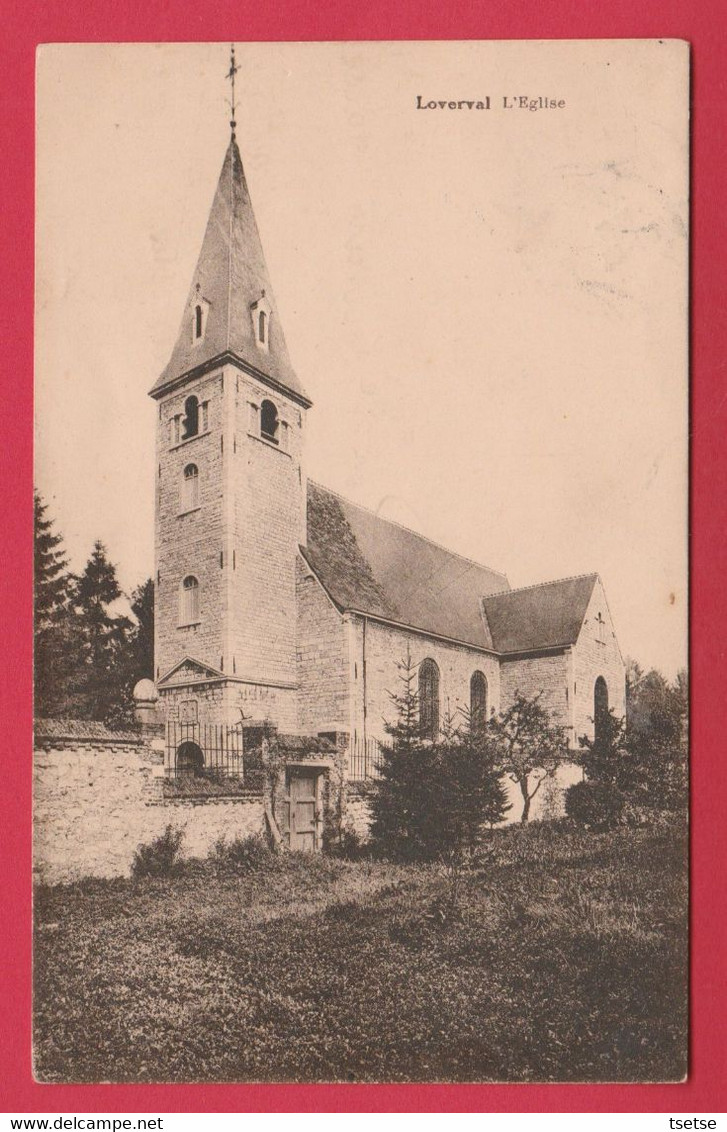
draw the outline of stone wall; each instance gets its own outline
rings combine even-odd
[[[371,816],[369,801],[370,791],[363,787],[352,786],[348,788],[346,799],[345,820],[344,824],[346,828],[353,830],[364,843],[369,839]]]
[[[301,469],[304,410],[284,395],[267,389],[230,364],[213,374],[189,382],[160,401],[158,418],[156,536],[156,677],[157,681],[188,655],[231,679],[225,691],[225,707],[242,707],[246,715],[265,716],[286,730],[297,726],[295,569],[299,543],[305,542],[304,483]],[[183,412],[185,398],[193,393],[207,405],[207,427],[197,436],[176,444],[169,432],[172,419]],[[194,625],[180,623],[180,588],[187,574],[199,579],[200,618]],[[259,433],[259,407],[264,399],[274,402],[279,413],[281,444],[268,443]],[[181,492],[186,465],[195,464],[199,470],[200,506],[185,512]]]
[[[223,422],[223,376],[221,372],[192,381],[160,401],[158,409],[156,497],[155,660],[156,678],[162,676],[187,654],[219,669],[225,665],[222,625],[225,607],[225,521],[222,492],[224,453],[221,441]],[[208,428],[195,437],[175,444],[170,433],[171,421],[177,415],[183,414],[185,398],[193,394],[207,404]],[[196,576],[200,586],[200,616],[197,624],[180,627],[180,586],[186,575]],[[185,513],[181,496],[184,468],[191,463],[199,468],[199,507]]]
[[[356,617],[353,621],[354,642],[353,703],[353,730],[360,737],[365,733],[368,738],[385,738],[384,720],[394,721],[389,693],[401,691],[399,663],[409,654],[414,665],[418,666],[425,658],[434,659],[440,674],[440,719],[444,720],[447,713],[455,717],[461,707],[470,708],[470,681],[474,671],[482,671],[487,681],[487,712],[500,709],[500,667],[496,657],[467,646],[448,643],[426,635],[402,630],[367,619]]]
[[[573,675],[576,739],[582,735],[593,737],[594,697],[596,679],[601,676],[605,679],[608,691],[608,702],[619,717],[625,715],[625,667],[618,644],[602,585],[599,579],[595,586],[578,640],[573,649]],[[602,621],[598,620],[599,613]]]
[[[220,835],[230,838],[264,831],[263,797],[254,795],[198,800],[163,798],[163,741],[108,731],[99,724],[72,724],[38,724],[34,755],[34,876],[45,883],[68,883],[86,876],[101,877],[128,876],[136,848],[160,835],[168,824],[185,830],[182,852],[189,856],[206,856]]]
[[[164,720],[184,720],[191,722],[234,725],[244,719],[268,720],[285,732],[295,732],[298,724],[298,701],[296,689],[230,680],[210,683],[172,685],[159,687],[160,714]]]
[[[297,639],[297,652],[299,727],[302,732],[312,732],[348,729],[350,716],[349,661],[347,639],[347,627],[342,617],[303,560],[298,556],[296,585],[298,626]]]
[[[517,691],[528,698],[540,695],[540,703],[553,714],[555,722],[569,729],[569,744],[572,721],[568,674],[569,656],[567,650],[555,654],[501,661],[501,693],[503,710],[511,704]]]
[[[290,398],[240,373],[236,378],[234,411],[231,415],[234,429],[234,453],[230,481],[225,490],[232,495],[229,512],[235,548],[236,568],[230,595],[229,628],[236,675],[263,683],[296,683],[296,612],[295,575],[299,544],[303,542],[304,485],[301,467],[304,410]],[[278,411],[280,444],[274,445],[259,436],[260,405],[265,400],[273,403]]]

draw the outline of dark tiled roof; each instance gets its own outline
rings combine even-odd
[[[381,617],[437,635],[490,649],[492,644],[480,604],[482,595],[502,590],[507,584],[506,576],[445,549],[422,536],[350,502],[314,483],[308,483],[308,542],[302,553],[337,606]]]
[[[525,588],[483,596],[482,603],[495,649],[501,653],[518,653],[573,644],[577,640],[597,577],[596,573],[559,580]]]
[[[285,387],[303,396],[301,387],[290,361],[267,269],[238,147],[234,140],[229,146],[222,169],[176,343],[170,361],[153,388],[153,393],[183,374],[229,351]],[[257,347],[251,306],[262,298],[263,292],[270,307],[268,350],[264,352]],[[192,310],[197,295],[209,303],[204,339],[196,344],[192,342]]]
[[[95,721],[68,719],[36,719],[34,725],[34,736],[36,740],[69,740],[76,739],[121,742],[138,742],[142,739],[139,731],[118,731],[107,728],[105,724]]]

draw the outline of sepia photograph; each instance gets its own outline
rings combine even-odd
[[[682,1082],[688,1069],[688,461],[689,47],[682,40],[43,44],[36,55],[35,591],[33,823],[33,1070],[37,1082]]]

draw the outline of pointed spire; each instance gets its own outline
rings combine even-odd
[[[268,272],[235,134],[234,89],[233,85],[231,139],[223,164],[178,335],[170,360],[151,392],[155,396],[193,370],[231,355],[272,383],[292,392],[303,404],[309,404],[291,364]],[[233,47],[229,77],[233,83],[236,70]]]

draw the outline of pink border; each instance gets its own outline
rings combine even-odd
[[[725,870],[725,764],[719,713],[711,709],[724,695],[726,537],[722,487],[727,472],[724,373],[726,313],[721,263],[727,261],[724,125],[727,109],[724,7],[719,0],[603,0],[595,6],[579,0],[491,0],[487,5],[468,0],[416,4],[416,0],[326,0],[283,7],[278,0],[234,4],[229,0],[170,0],[154,5],[118,0],[112,5],[98,0],[33,1],[4,10],[5,64],[1,72],[4,143],[0,173],[7,224],[5,293],[16,314],[3,335],[4,373],[13,376],[13,431],[4,433],[5,569],[0,580],[5,632],[0,689],[4,715],[2,845],[7,913],[0,943],[2,1019],[0,1023],[0,1111],[63,1111],[518,1111],[724,1111],[725,1091],[725,904],[712,880]],[[694,689],[692,723],[692,1043],[690,1079],[682,1085],[626,1086],[449,1085],[215,1086],[55,1086],[35,1084],[30,1073],[31,549],[33,305],[34,50],[40,42],[109,41],[587,38],[686,38],[693,47],[692,520],[692,680]]]

